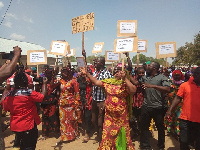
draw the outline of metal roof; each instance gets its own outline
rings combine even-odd
[[[31,43],[20,41],[8,39],[0,37],[0,53],[10,53],[10,51],[12,51],[14,46],[17,46],[21,47],[22,51],[22,55],[27,55],[27,51],[30,50],[45,50],[45,48],[37,44]],[[55,57],[55,55],[48,54],[48,50],[47,52],[47,57]]]

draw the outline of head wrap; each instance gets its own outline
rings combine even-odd
[[[180,70],[174,70],[172,73],[172,78],[175,74],[179,74],[181,76],[181,80],[184,80],[184,76]]]
[[[118,63],[117,66],[118,67],[122,67],[122,63]],[[126,68],[126,65],[124,63],[124,68]]]
[[[68,67],[63,67],[61,71],[61,72],[65,70],[69,72],[71,72],[71,69]]]

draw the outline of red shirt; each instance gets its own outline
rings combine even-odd
[[[34,126],[34,120],[36,124],[39,125],[41,121],[39,116],[37,113],[37,108],[35,102],[42,102],[44,95],[33,90],[29,89],[30,90],[18,90],[14,92],[11,92],[10,95],[3,100],[3,107],[5,111],[10,111],[10,129],[13,131],[20,132],[29,130],[33,128]]]
[[[180,85],[180,87],[177,93],[177,97],[178,96],[183,98],[183,101],[182,110],[179,118],[185,120],[191,121],[192,122],[196,122],[200,123],[200,100],[199,96],[200,90],[200,86],[197,86],[195,82],[193,81],[194,79],[195,78],[191,77],[188,82],[186,82]]]

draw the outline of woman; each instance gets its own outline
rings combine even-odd
[[[45,77],[48,79],[47,86],[47,95],[41,104],[42,118],[42,138],[40,138],[40,140],[44,140],[48,137],[50,132],[59,132],[59,117],[58,104],[57,91],[59,87],[59,85],[58,83],[54,83],[54,78],[55,74],[53,70],[47,69],[46,69],[44,73]]]
[[[28,89],[28,79],[25,73],[24,72],[20,72],[15,74],[14,79],[15,86],[13,90],[10,91],[8,95],[3,102],[3,106],[5,111],[9,111],[10,113],[10,129],[15,132],[15,137],[14,146],[16,149],[18,148],[22,150],[34,150],[36,147],[37,140],[38,136],[38,132],[37,125],[39,125],[41,121],[39,116],[37,113],[37,108],[35,102],[42,102],[43,98],[46,96],[47,90],[47,81],[44,77],[43,82],[42,93],[39,93],[31,89]]]
[[[121,71],[121,67],[116,67],[114,70],[114,78],[107,79],[103,80],[98,80],[90,75],[88,72],[87,73],[83,67],[81,70],[82,73],[87,75],[89,78],[94,84],[95,85],[100,87],[104,87],[105,91],[107,95],[105,102],[105,115],[103,128],[102,139],[101,143],[98,149],[100,150],[105,149],[113,149],[124,148],[128,150],[130,150],[134,149],[134,147],[132,143],[130,135],[129,118],[128,111],[127,98],[129,94],[133,95],[136,91],[136,87],[133,85],[131,83],[126,77],[126,75],[125,71]]]
[[[180,70],[174,70],[172,74],[172,80],[170,80],[171,83],[170,88],[170,92],[168,96],[168,109],[171,106],[173,98],[174,99],[176,95],[176,93],[177,93],[180,86],[184,81],[184,76]],[[167,128],[167,133],[171,133],[175,135],[176,138],[178,138],[180,130],[179,129],[179,120],[178,118],[180,114],[181,110],[182,103],[180,103],[177,107],[172,113],[171,118],[169,119],[166,118],[165,120],[165,124]]]
[[[83,112],[83,128],[85,131],[85,137],[83,138],[83,142],[88,142],[90,138],[91,124],[91,120],[92,116],[91,111],[92,91],[92,84],[89,79],[89,78],[86,77],[86,75],[81,74],[79,78],[77,78],[77,82],[79,83],[79,88],[80,98],[83,108],[82,106]],[[88,66],[88,71],[89,71],[91,75],[92,73],[92,72],[90,68]]]
[[[79,137],[78,128],[78,123],[81,122],[81,118],[79,117],[80,107],[81,105],[79,93],[79,85],[76,79],[72,79],[73,77],[71,71],[72,70],[68,67],[66,67],[61,70],[61,73],[60,88],[61,92],[59,102],[59,107],[60,121],[60,125],[61,141],[56,144],[58,144],[62,143],[62,142],[74,140],[78,135]]]

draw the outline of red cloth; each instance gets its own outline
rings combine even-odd
[[[44,95],[35,91],[31,91],[33,92],[28,96],[28,95],[9,96],[3,101],[3,107],[5,111],[9,111],[10,113],[10,129],[13,131],[20,132],[29,130],[33,128],[34,126],[34,120],[36,124],[39,125],[41,121],[39,116],[37,113],[37,108],[35,102],[42,102]]]
[[[175,74],[179,74],[181,76],[181,80],[184,80],[184,76],[180,70],[174,70],[172,73],[172,78]]]
[[[199,99],[200,87],[199,88],[193,80],[195,79],[192,77],[190,77],[189,81],[182,84],[181,84],[179,89],[177,93],[177,97],[178,96],[183,98],[183,101],[182,110],[179,118],[185,120],[191,121],[192,122],[196,122],[200,123],[200,103]]]

